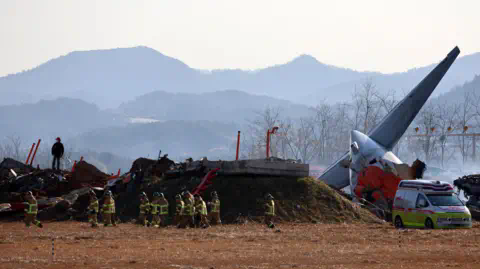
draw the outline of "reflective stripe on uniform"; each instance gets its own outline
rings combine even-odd
[[[206,205],[204,201],[200,201],[202,202],[199,202],[196,206],[197,211],[202,215],[207,215],[207,209]]]
[[[96,212],[100,211],[99,210],[99,204],[98,200],[93,201],[95,202],[90,203],[89,208],[90,210],[94,210]]]
[[[148,212],[149,206],[150,208],[150,203],[143,203],[145,204],[140,204],[140,213],[142,214],[146,214],[144,213]]]
[[[38,207],[36,202],[34,203],[28,203],[28,209],[26,209],[26,213],[29,214],[37,214],[38,210]]]
[[[219,201],[218,199],[213,202],[213,207],[212,212],[216,212],[216,213],[220,211],[220,199]]]
[[[152,210],[151,212],[152,214],[156,214],[160,211],[158,209],[160,206],[160,204],[156,204],[152,203],[151,206],[152,206]]]
[[[274,201],[272,200],[271,202],[267,202],[266,205],[267,209],[265,213],[267,215],[269,215],[274,216],[275,214],[275,209],[274,211],[275,204],[274,206]]]
[[[112,202],[108,204],[103,204],[103,208],[102,208],[103,213],[111,213],[109,214],[115,213],[115,204],[116,203]]]
[[[160,205],[160,215],[163,215],[168,214],[168,204],[166,205]]]

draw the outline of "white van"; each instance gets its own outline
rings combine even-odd
[[[472,218],[469,210],[453,191],[453,186],[447,182],[442,181],[424,180],[402,180],[399,184],[396,193],[393,206],[392,217],[393,223],[396,228],[411,227],[423,227],[428,229],[439,228],[468,228],[472,227]]]

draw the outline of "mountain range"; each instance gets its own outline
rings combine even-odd
[[[361,72],[324,64],[309,55],[302,55],[287,63],[253,71],[237,70],[219,70],[207,71],[194,69],[180,61],[147,47],[136,47],[89,51],[78,51],[53,59],[30,70],[6,76],[0,78],[1,105],[8,105],[37,102],[42,99],[51,100],[60,97],[77,98],[96,105],[102,109],[116,109],[120,104],[129,102],[142,95],[157,91],[176,93],[205,93],[233,89],[256,95],[264,95],[287,100],[295,103],[314,105],[323,99],[331,103],[348,101],[356,85],[360,86],[366,78],[371,78],[380,91],[397,90],[408,90],[418,83],[434,65],[412,69],[402,73],[384,74],[373,72]],[[444,93],[453,87],[464,83],[480,73],[478,66],[480,59],[480,53],[460,57],[453,65],[436,90],[436,94]],[[439,55],[440,60],[446,55]]]

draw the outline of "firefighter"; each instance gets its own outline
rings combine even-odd
[[[107,190],[104,196],[104,201],[102,207],[103,218],[104,226],[106,227],[110,226],[117,226],[116,225],[114,221],[112,225],[112,218],[114,218],[115,214],[115,202],[112,196],[112,192]]]
[[[160,195],[158,192],[154,192],[153,196],[153,200],[151,204],[152,223],[150,224],[154,227],[159,227],[160,221],[159,213],[160,209],[160,199],[161,201]]]
[[[274,198],[271,194],[267,193],[265,197],[266,201],[265,206],[265,224],[270,228],[274,228],[275,226],[273,223],[273,219],[275,215],[275,207]]]
[[[182,219],[178,227],[179,228],[186,228],[187,224],[188,225],[192,228],[194,227],[194,218],[195,210],[193,197],[189,191],[185,191],[183,197],[184,195],[184,203],[185,203],[183,212]]]
[[[91,224],[91,228],[98,227],[98,224],[97,215],[99,211],[99,203],[95,193],[91,188],[90,193],[90,203],[87,209],[88,209],[88,219]]]
[[[210,202],[209,203],[211,209],[209,213],[208,219],[211,224],[214,225],[221,224],[220,213],[220,201],[218,197],[218,195],[216,191],[213,191],[211,195],[212,195],[212,201]]]
[[[160,193],[160,198],[159,203],[160,207],[159,214],[160,221],[160,225],[165,227],[166,225],[167,218],[169,213],[169,204],[163,193]]]
[[[139,207],[140,211],[139,216],[139,220],[140,224],[146,227],[150,224],[149,223],[147,219],[147,216],[150,211],[150,208],[151,206],[147,196],[145,192],[142,192],[140,195],[140,205]]]
[[[199,217],[199,221],[198,226],[202,228],[205,228],[210,227],[210,226],[207,219],[207,210],[206,203],[205,203],[200,195],[196,194],[195,197],[195,205],[196,211]]]
[[[181,194],[177,194],[176,197],[176,209],[174,221],[174,225],[178,225],[181,221],[182,215],[183,215],[184,207],[184,202],[183,202]]]
[[[24,221],[26,225],[26,227],[30,227],[31,222],[32,223],[38,227],[43,229],[43,226],[40,221],[39,222],[36,218],[38,210],[38,206],[37,201],[33,195],[30,191],[26,193],[25,198],[26,202],[25,215]]]

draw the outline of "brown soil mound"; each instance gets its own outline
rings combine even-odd
[[[72,173],[72,177],[70,181],[70,187],[73,189],[77,189],[85,186],[85,184],[105,184],[110,176],[106,174],[97,169],[96,167],[84,161],[82,161],[76,164],[74,172]]]
[[[263,206],[265,193],[270,193],[275,197],[277,220],[281,221],[314,222],[330,223],[359,221],[364,222],[377,222],[381,221],[368,211],[357,206],[321,181],[310,178],[259,177],[235,177],[217,176],[208,190],[203,195],[204,200],[210,200],[210,191],[217,190],[221,203],[221,209],[222,219],[228,223],[236,222],[241,218],[249,218],[253,220],[260,220],[264,212]],[[165,197],[169,200],[171,217],[175,209],[175,195],[185,190],[191,190],[200,183],[201,178],[180,178],[178,179],[163,180],[147,189],[147,195],[152,199],[152,193],[156,191],[164,193]],[[123,193],[118,196],[119,215],[134,217],[138,215],[138,194],[128,194]]]
[[[130,172],[132,172],[140,168],[144,171],[145,171],[150,167],[158,161],[150,159],[144,158],[137,158],[132,164],[132,168],[131,166]]]
[[[148,175],[152,175],[156,176],[161,177],[163,173],[169,170],[170,166],[174,164],[174,162],[166,157],[164,156],[158,160],[154,160],[145,158],[139,158],[134,161],[130,170],[130,172],[133,172],[139,169],[139,168],[143,171]]]

